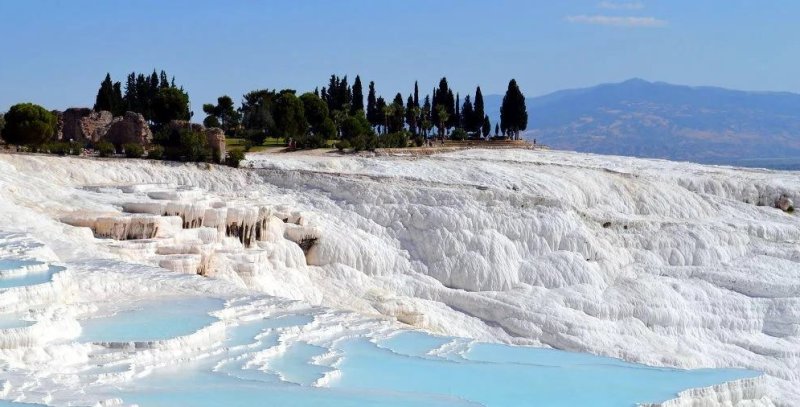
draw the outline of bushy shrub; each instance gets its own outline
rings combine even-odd
[[[156,144],[156,145],[151,145],[148,151],[147,156],[148,159],[159,160],[163,159],[164,155],[164,147]]]
[[[340,151],[351,148],[350,142],[347,140],[342,140],[337,143],[336,143],[335,147]]]
[[[38,150],[39,152],[46,153],[54,154],[62,156],[70,154],[71,155],[75,155],[79,154],[80,149],[78,145],[72,145],[70,142],[53,142],[42,145]]]
[[[385,148],[404,148],[408,146],[408,142],[410,137],[410,132],[404,130],[399,132],[391,133],[387,134],[380,137],[378,141],[379,146]]]
[[[100,157],[107,157],[112,156],[115,152],[115,148],[113,144],[109,142],[105,141],[101,141],[95,144],[95,148],[98,152]]]
[[[360,135],[352,139],[351,144],[353,150],[357,152],[367,150],[365,151],[370,151],[374,150],[377,146],[378,140],[377,136],[373,133],[370,134]]]
[[[450,138],[452,140],[462,141],[467,139],[467,134],[464,129],[458,128],[451,133]]]
[[[420,147],[424,145],[425,141],[425,138],[422,136],[420,135],[416,135],[413,140],[416,147]]]
[[[228,152],[226,157],[225,164],[232,167],[237,168],[239,167],[241,161],[244,160],[245,156],[244,152],[237,150],[233,150]]]
[[[204,134],[184,129],[181,131],[180,138],[180,149],[183,154],[181,158],[187,161],[191,161],[195,162],[200,161],[206,161],[210,158],[212,154]]]
[[[128,143],[123,145],[124,152],[127,158],[140,158],[144,155],[144,151],[143,147],[139,144],[135,143]]]

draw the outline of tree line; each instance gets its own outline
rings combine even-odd
[[[202,109],[207,115],[203,122],[207,126],[221,127],[227,134],[246,138],[255,144],[261,144],[268,137],[292,140],[299,148],[312,148],[322,146],[329,140],[340,140],[356,149],[369,149],[377,146],[392,147],[405,147],[412,141],[419,146],[430,138],[463,140],[469,138],[490,138],[492,129],[490,118],[485,113],[483,96],[480,86],[476,88],[474,95],[465,95],[462,103],[460,94],[451,89],[446,78],[442,78],[432,92],[421,98],[417,81],[407,97],[398,92],[390,102],[378,94],[374,81],[368,84],[365,105],[364,88],[360,76],[356,76],[351,85],[347,76],[340,77],[334,74],[323,87],[298,95],[294,89],[273,90],[265,89],[255,90],[243,95],[240,107],[236,108],[232,98],[226,95],[219,97],[216,104],[205,104]],[[501,108],[501,122],[495,124],[494,137],[518,139],[520,132],[527,128],[527,113],[524,96],[513,78],[509,83]]]
[[[115,117],[130,111],[142,114],[145,119],[156,126],[167,124],[173,120],[189,120],[191,115],[189,111],[189,96],[182,87],[176,87],[174,75],[170,81],[167,74],[163,69],[158,75],[155,70],[149,75],[133,72],[127,75],[124,93],[120,82],[114,82],[108,72],[99,89],[94,106],[95,111],[107,110],[111,112]]]
[[[479,85],[473,94],[466,94],[462,102],[460,93],[453,90],[444,76],[428,95],[421,97],[417,81],[406,98],[399,91],[390,101],[379,95],[373,80],[367,85],[366,104],[362,79],[357,75],[351,85],[347,76],[340,77],[333,74],[324,86],[298,95],[294,89],[260,89],[245,93],[237,109],[232,98],[226,95],[219,97],[215,103],[203,104],[202,109],[206,116],[203,121],[205,127],[219,127],[229,136],[242,137],[259,146],[268,137],[290,140],[296,148],[314,148],[327,145],[329,140],[335,140],[340,148],[371,149],[378,147],[406,147],[412,143],[418,146],[433,138],[443,140],[504,138],[519,139],[519,133],[527,128],[528,117],[524,97],[515,80],[510,81],[501,106],[500,123],[495,123],[493,138],[491,133],[492,124],[485,111],[483,95]],[[143,115],[154,132],[155,158],[210,160],[212,153],[190,125],[185,130],[167,126],[172,120],[189,120],[193,114],[189,109],[189,94],[163,71],[158,74],[155,70],[150,74],[132,72],[127,75],[124,88],[121,82],[114,82],[108,73],[102,81],[96,95],[94,109],[111,111],[116,117],[129,110]],[[18,104],[0,118],[0,133],[9,144],[40,145],[53,141],[57,125],[55,116],[40,106],[31,104]],[[225,157],[213,157],[217,162]]]

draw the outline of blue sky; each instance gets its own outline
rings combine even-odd
[[[258,1],[152,0],[130,1],[56,0],[2,0],[0,10],[0,112],[17,102],[30,101],[55,109],[93,104],[95,93],[106,72],[122,82],[127,72],[164,69],[188,90],[195,106],[227,93],[238,101],[245,91],[260,88],[293,88],[307,91],[324,84],[330,73],[360,75],[365,82],[375,80],[379,92],[388,98],[398,91],[409,94],[416,79],[425,93],[444,75],[457,90],[472,92],[479,83],[486,94],[503,92],[510,77],[516,78],[526,96],[636,77],[690,85],[711,85],[750,90],[800,91],[800,2],[792,0],[755,1],[733,0],[584,0],[562,1],[513,0],[474,1],[470,0],[334,0]]]

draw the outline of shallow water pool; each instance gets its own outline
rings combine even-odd
[[[210,312],[221,309],[224,305],[223,300],[201,297],[161,299],[137,303],[131,309],[125,310],[109,316],[79,321],[82,327],[82,333],[78,340],[82,342],[130,342],[163,340],[191,334],[217,320]]]
[[[0,273],[0,289],[5,289],[15,287],[36,285],[45,283],[51,281],[54,274],[55,274],[65,269],[63,267],[55,266],[50,266],[43,270],[33,270],[25,272],[16,272],[8,274]]]

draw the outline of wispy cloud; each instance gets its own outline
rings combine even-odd
[[[638,1],[626,2],[603,1],[598,4],[598,7],[606,9],[619,10],[639,10],[644,8],[644,4]]]
[[[573,15],[565,17],[565,20],[571,23],[626,27],[634,27],[645,28],[662,27],[667,25],[667,21],[651,17],[616,16],[598,15]]]

